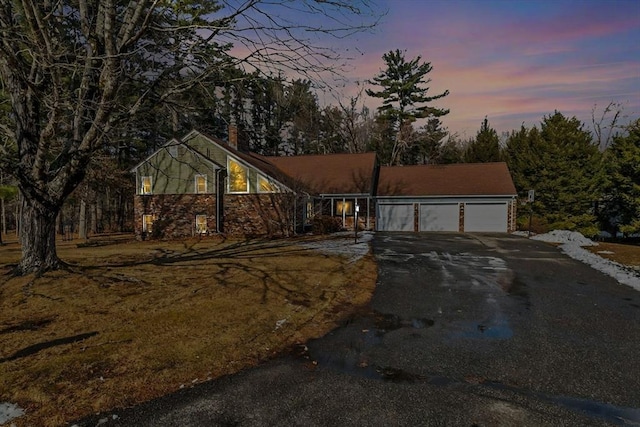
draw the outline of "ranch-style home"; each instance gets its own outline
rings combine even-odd
[[[238,149],[237,131],[230,129],[229,143],[194,130],[180,139],[173,139],[131,170],[136,175],[135,216],[135,233],[138,238],[172,238],[221,233],[242,236],[287,236],[310,229],[313,218],[321,215],[335,217],[345,229],[353,230],[357,219],[359,229],[386,231],[412,231],[509,232],[515,230],[516,191],[505,163],[380,167],[374,153],[315,155],[267,157]]]

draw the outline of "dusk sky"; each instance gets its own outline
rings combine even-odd
[[[442,120],[445,126],[463,138],[475,136],[484,117],[488,117],[491,126],[501,132],[539,124],[544,116],[557,110],[570,117],[575,116],[589,126],[592,109],[596,104],[600,113],[611,101],[623,104],[626,121],[640,117],[640,0],[520,1],[424,0],[380,0],[379,4],[389,11],[374,33],[360,34],[344,42],[361,50],[348,76],[352,82],[365,82],[383,69],[382,55],[390,50],[406,50],[407,60],[419,56],[433,66],[429,95],[436,95],[448,89],[450,94],[433,105],[452,110]],[[356,83],[342,89],[347,96],[357,93]],[[365,96],[366,105],[375,108],[379,101]]]

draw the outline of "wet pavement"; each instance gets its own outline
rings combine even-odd
[[[293,348],[290,353],[256,368],[197,386],[137,407],[87,419],[77,425],[204,426],[304,425],[309,426],[348,425],[369,426],[396,425],[492,426],[497,425],[640,425],[640,293],[566,256],[553,246],[508,235],[424,234],[376,234],[372,247],[379,264],[378,286],[370,305],[325,337]]]

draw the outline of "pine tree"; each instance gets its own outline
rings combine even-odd
[[[539,132],[535,127],[530,130],[522,127],[520,131],[511,134],[504,151],[504,156],[508,164],[519,194],[524,194],[530,189],[535,190],[534,214],[541,221],[541,225],[551,229],[567,229],[579,231],[586,235],[595,235],[598,230],[594,213],[594,204],[598,200],[603,178],[602,157],[597,147],[592,141],[591,134],[583,129],[583,124],[575,117],[568,119],[558,112],[544,118]],[[522,214],[528,214],[528,210],[521,210]]]
[[[501,161],[499,138],[496,130],[490,127],[486,116],[477,134],[475,139],[468,145],[464,157],[466,163],[479,163],[496,162]]]
[[[431,64],[427,62],[422,63],[420,55],[411,61],[406,60],[403,51],[395,50],[382,55],[387,68],[374,77],[369,83],[380,87],[380,91],[366,90],[367,95],[383,99],[383,104],[378,108],[380,123],[389,125],[391,138],[387,143],[390,147],[380,147],[379,155],[383,163],[391,165],[400,163],[402,154],[408,150],[411,141],[404,138],[406,126],[412,123],[419,118],[437,118],[449,113],[448,109],[440,109],[426,104],[449,95],[448,89],[439,95],[427,96],[429,88],[421,86],[427,84],[432,81],[424,77],[433,70]]]
[[[627,127],[628,134],[625,136],[618,136],[613,138],[613,142],[609,147],[605,154],[607,162],[607,186],[604,194],[605,206],[603,210],[606,220],[610,221],[626,234],[640,233],[640,118]]]

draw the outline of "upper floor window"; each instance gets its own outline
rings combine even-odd
[[[169,152],[170,156],[176,158],[178,155],[178,148],[176,145],[173,145],[169,146]]]
[[[195,193],[201,194],[203,193],[207,193],[207,176],[205,175],[196,175],[195,178]]]
[[[248,170],[238,162],[230,158],[228,160],[228,191],[231,193],[246,193],[249,191]]]
[[[276,192],[276,187],[269,181],[264,177],[260,175],[258,175],[258,191],[262,193],[271,193]]]
[[[152,177],[150,176],[142,176],[141,181],[141,194],[152,194]]]

